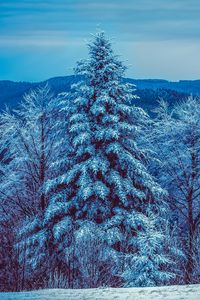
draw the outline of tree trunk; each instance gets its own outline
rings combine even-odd
[[[44,183],[45,177],[45,144],[44,127],[44,121],[45,117],[43,114],[41,121],[41,151],[40,168],[40,187],[41,189]],[[41,209],[43,212],[46,206],[45,196],[44,193],[42,193],[40,199],[41,207]]]
[[[191,190],[188,196],[188,226],[189,230],[188,235],[188,245],[187,256],[186,271],[185,280],[186,284],[188,284],[192,283],[192,275],[194,266],[193,253],[193,247],[194,231],[194,227],[193,212],[192,193],[193,195],[192,190]]]

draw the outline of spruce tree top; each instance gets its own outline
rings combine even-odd
[[[100,32],[95,35],[92,43],[88,44],[89,50],[89,60],[84,60],[79,62],[77,67],[75,71],[80,74],[84,74],[89,81],[92,86],[102,88],[106,85],[111,81],[116,80],[120,80],[126,68],[122,64],[118,59],[118,57],[114,55],[112,50],[110,41],[106,39],[104,32]]]

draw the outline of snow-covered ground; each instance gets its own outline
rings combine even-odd
[[[173,286],[163,287],[141,288],[110,288],[88,289],[79,290],[53,289],[35,291],[31,292],[11,293],[0,293],[0,300],[200,300],[200,285],[189,285],[187,286]]]

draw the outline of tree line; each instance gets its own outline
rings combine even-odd
[[[171,284],[198,283],[200,278],[200,252],[199,248],[200,206],[200,101],[192,96],[172,108],[160,99],[153,119],[141,108],[134,105],[134,100],[138,101],[134,85],[125,83],[122,78],[126,68],[113,52],[110,42],[102,32],[95,35],[89,46],[89,59],[78,62],[75,72],[82,76],[81,81],[73,85],[70,92],[55,96],[47,84],[25,95],[18,109],[12,110],[6,109],[0,116],[0,149],[1,153],[0,176],[0,290],[16,291],[41,288],[85,288],[105,286],[121,287],[166,285]]]

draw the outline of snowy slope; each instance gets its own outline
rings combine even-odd
[[[30,292],[12,293],[0,293],[0,299],[3,300],[61,300],[200,300],[200,285],[190,285],[186,286],[173,286],[163,287],[141,288],[108,288],[75,290],[55,289],[43,290]]]

